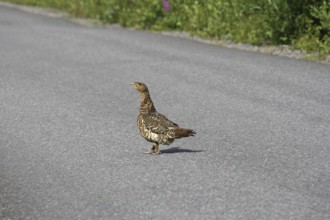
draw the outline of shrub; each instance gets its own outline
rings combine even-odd
[[[317,51],[321,54],[325,54],[329,53],[330,29],[330,4],[329,0],[213,0],[145,0],[141,1],[135,0],[6,0],[13,2],[41,6],[55,7],[67,11],[75,16],[79,16],[99,19],[104,22],[117,23],[126,26],[144,29],[163,30],[173,30],[186,31],[193,35],[197,35],[202,37],[220,39],[226,39],[238,42],[257,44],[293,44],[296,48],[303,49],[310,52]]]

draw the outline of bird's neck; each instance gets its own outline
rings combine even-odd
[[[140,93],[140,113],[144,113],[155,112],[156,110],[152,101],[149,93],[147,92],[143,92],[145,93]]]

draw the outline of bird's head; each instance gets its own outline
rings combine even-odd
[[[142,93],[148,92],[148,88],[144,83],[140,82],[135,82],[131,84],[134,85],[135,89],[139,92]]]

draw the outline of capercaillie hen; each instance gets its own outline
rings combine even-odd
[[[159,154],[161,153],[159,149],[159,144],[167,145],[171,144],[174,140],[179,138],[193,136],[196,134],[194,130],[185,128],[182,128],[177,124],[171,121],[165,116],[157,112],[151,99],[148,88],[145,83],[139,82],[134,82],[133,85],[140,95],[140,105],[137,123],[140,133],[147,141],[153,143],[152,148],[146,153],[153,154],[151,153]]]

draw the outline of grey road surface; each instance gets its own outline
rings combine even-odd
[[[122,29],[117,27],[89,28],[77,25],[67,20],[28,13],[1,5],[0,15],[0,219],[233,219],[288,219],[323,220],[330,219],[330,66],[268,55],[223,48],[154,33]],[[139,135],[136,124],[139,102],[138,94],[130,84],[133,80],[148,83],[156,109],[184,127],[193,128],[197,133],[196,137],[181,139],[168,146],[161,146],[162,154],[158,156],[143,154],[152,146]]]

